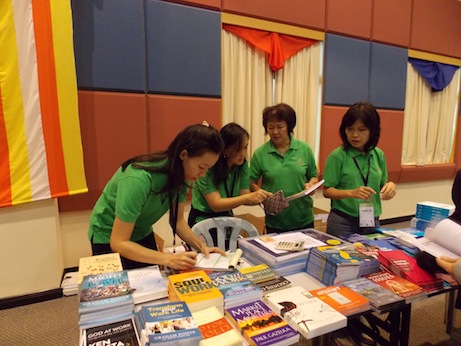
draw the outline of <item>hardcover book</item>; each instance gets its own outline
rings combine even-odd
[[[150,345],[159,344],[175,344],[190,343],[196,341],[198,343],[202,338],[200,331],[186,303],[181,301],[143,306],[140,312],[142,322]]]
[[[368,299],[356,292],[342,285],[336,286],[328,286],[323,288],[311,290],[309,291],[312,295],[317,297],[330,306],[344,315],[348,316],[366,311],[370,309],[369,303]]]
[[[311,294],[310,292],[299,286],[293,286],[293,287],[266,294],[264,298],[268,305],[290,324],[294,328],[306,338],[311,339],[324,334],[343,328],[347,326],[347,317],[342,314],[320,299]]]
[[[83,345],[86,346],[113,345],[120,346],[140,346],[139,339],[134,323],[132,319],[127,319],[122,321],[103,325],[101,326],[85,329],[83,332]]]
[[[157,299],[168,297],[168,290],[167,285],[158,265],[151,266],[137,269],[128,270],[128,276],[131,288],[131,291],[134,303],[137,304]]]
[[[276,271],[271,268],[266,264],[256,265],[239,269],[242,273],[246,275],[249,279],[262,289],[263,292],[267,292],[271,291],[285,288],[291,286],[291,282],[283,276]]]
[[[111,272],[122,271],[123,269],[119,253],[110,253],[108,254],[98,255],[87,257],[83,257],[79,259],[78,284],[81,284],[84,276],[88,275],[92,275]]]
[[[192,314],[195,320],[201,333],[203,338],[200,342],[200,346],[213,346],[217,345],[222,346],[241,346],[243,342],[242,336],[236,330],[216,307],[213,306],[193,313]]]
[[[211,306],[215,306],[222,311],[224,302],[223,295],[217,287],[213,283],[208,275],[202,270],[194,271],[171,275],[167,278],[169,282],[168,287],[169,297],[170,301],[183,301],[187,303],[191,311],[195,312],[201,309]]]
[[[383,287],[404,298],[405,298],[407,303],[422,299],[427,297],[427,294],[422,287],[390,272],[386,271],[381,271],[379,272],[370,274],[365,277],[370,280],[377,283]]]
[[[294,329],[261,300],[231,308],[225,310],[225,315],[229,320],[241,333],[249,344],[253,346],[262,346],[275,345],[279,346],[296,344],[299,340],[299,333]]]

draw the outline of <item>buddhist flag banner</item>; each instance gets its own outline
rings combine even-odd
[[[80,193],[88,192],[85,178],[78,112],[78,99],[72,33],[72,22],[70,0],[0,0],[0,203],[0,207]]]

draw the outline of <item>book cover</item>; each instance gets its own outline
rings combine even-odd
[[[264,298],[271,308],[273,309],[293,327],[299,331],[305,338],[310,339],[343,328],[347,326],[347,317],[342,314],[320,299],[316,297],[302,287],[298,286],[293,287],[278,291],[266,294]]]
[[[92,275],[111,272],[122,271],[123,269],[119,253],[108,253],[110,254],[97,255],[95,256],[83,257],[79,259],[78,284],[81,284],[84,276],[88,275]]]
[[[360,294],[368,299],[371,307],[375,310],[381,312],[385,312],[397,306],[399,306],[405,303],[405,299],[374,282],[366,278],[365,277],[349,280],[342,283],[343,286],[347,287]]]
[[[201,340],[202,336],[196,322],[193,317],[190,310],[185,302],[179,301],[177,302],[165,303],[143,306],[140,312],[142,316],[141,319],[150,344],[173,343],[177,344],[182,343],[187,343]]]
[[[134,323],[132,319],[127,319],[122,321],[91,328],[84,330],[84,346],[114,345],[119,346],[140,346],[139,339]]]
[[[151,266],[137,269],[128,270],[128,276],[131,288],[131,291],[134,303],[137,304],[148,301],[163,298],[168,296],[168,292],[167,285],[158,265]]]
[[[224,346],[241,346],[243,342],[241,335],[236,330],[216,307],[212,306],[193,313],[192,314],[204,339],[200,341],[200,346],[213,346],[217,345]]]
[[[273,310],[262,301],[259,300],[254,302],[230,308],[225,310],[225,315],[234,326],[240,330],[246,341],[254,346],[266,346],[275,344],[279,342],[286,342],[286,345],[295,344],[299,339],[299,333],[294,329]]]
[[[312,295],[317,297],[344,315],[348,316],[362,312],[370,309],[368,299],[347,287],[340,285],[336,286],[328,286],[324,288],[315,289],[309,291]]]
[[[279,289],[285,288],[290,286],[291,282],[275,270],[271,268],[266,264],[262,264],[239,269],[243,273],[253,282],[262,289],[263,292],[266,292]]]
[[[125,271],[118,271],[120,272],[105,273],[101,274],[84,276],[81,287],[79,309],[80,313],[95,311],[121,306],[133,306],[133,302],[131,294],[131,289],[127,272]]]
[[[381,271],[364,276],[372,281],[377,283],[383,287],[404,298],[405,298],[407,303],[420,299],[426,298],[427,294],[422,287],[401,277],[387,271]]]
[[[213,305],[222,308],[223,306],[223,296],[219,289],[215,286],[208,275],[202,270],[194,271],[171,275],[168,277],[169,285],[168,283],[169,297],[171,301],[185,301],[188,305],[191,311],[196,311],[202,308]]]

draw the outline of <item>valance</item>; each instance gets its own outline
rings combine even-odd
[[[409,58],[409,61],[412,65],[427,81],[431,86],[433,91],[441,91],[447,86],[451,83],[453,77],[459,67],[457,66],[440,63],[413,58]]]

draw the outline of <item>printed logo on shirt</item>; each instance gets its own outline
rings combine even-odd
[[[297,165],[300,166],[304,165],[303,164],[302,159],[301,157],[298,157],[297,161]]]

